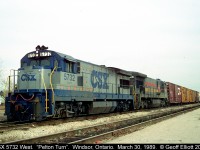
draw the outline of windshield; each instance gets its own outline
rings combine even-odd
[[[21,67],[23,68],[27,66],[42,67],[49,67],[50,65],[50,58],[45,58],[41,59],[36,59],[38,60],[32,59],[28,62],[22,62]]]

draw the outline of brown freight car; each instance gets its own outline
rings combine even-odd
[[[195,98],[195,102],[199,102],[199,92],[195,91],[196,95]]]
[[[168,97],[170,105],[171,104],[178,104],[182,103],[182,99],[181,86],[174,84],[175,83],[166,82],[167,86]]]
[[[192,90],[192,103],[195,103],[196,99],[196,91]]]

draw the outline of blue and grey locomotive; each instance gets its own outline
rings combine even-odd
[[[125,111],[134,109],[134,90],[135,92],[134,72],[127,71],[116,68],[103,66],[104,65],[96,65],[91,63],[76,59],[68,55],[63,54],[50,50],[46,47],[37,46],[36,50],[25,55],[21,60],[20,68],[18,70],[14,70],[13,76],[9,76],[9,85],[11,85],[11,80],[13,87],[11,91],[11,86],[9,86],[9,93],[6,99],[6,104],[5,112],[8,120],[18,120],[22,121],[27,120],[42,120],[49,117],[66,117],[77,116],[83,114],[90,114],[107,113],[115,111]]]
[[[103,65],[98,65],[83,61],[64,54],[53,51],[44,46],[37,46],[36,50],[25,55],[21,60],[21,67],[17,70],[12,70],[13,72],[12,76],[9,76],[9,90],[5,105],[5,113],[7,116],[7,120],[14,121],[36,120],[39,121],[51,117],[56,117],[60,118],[65,117],[71,117],[86,114],[92,114],[107,113],[117,111],[126,111],[136,109],[168,106],[174,99],[169,99],[169,97],[178,97],[172,93],[176,93],[183,100],[179,103],[185,103],[185,98],[192,100],[186,103],[194,102],[199,102],[199,92],[193,91],[193,95],[188,92],[184,92],[185,87],[178,90],[178,91],[169,87],[167,83],[159,79],[153,79],[144,74],[136,72],[123,70],[118,68],[111,67],[107,67]]]

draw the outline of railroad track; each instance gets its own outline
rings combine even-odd
[[[108,139],[128,133],[133,132],[140,129],[144,127],[161,121],[187,112],[191,111],[200,107],[200,104],[189,107],[187,107],[166,112],[157,112],[153,114],[146,116],[135,118],[131,118],[129,119],[106,123],[98,125],[72,130],[58,133],[34,138],[15,141],[11,141],[3,144],[64,144],[83,144],[88,143],[86,144],[94,143],[100,141],[102,141],[108,138]]]
[[[137,131],[146,127],[162,121],[168,119],[169,119],[176,116],[186,113],[195,109],[197,108],[191,108],[193,109],[185,110],[184,110],[180,112],[175,113],[160,117],[153,119],[152,119],[139,123],[127,126],[117,129],[112,130],[108,132],[103,133],[94,135],[95,136],[89,136],[85,138],[79,139],[78,141],[78,139],[68,143],[69,144],[99,144],[104,143],[101,141],[104,141],[112,139],[116,137],[117,137],[131,133]],[[61,143],[62,144],[65,142]]]
[[[2,133],[6,131],[17,129],[21,129],[20,128],[24,130],[25,129],[27,128],[28,130],[28,126],[32,124],[30,123],[26,123],[12,122],[1,122],[0,125],[0,133]]]
[[[12,130],[28,130],[29,128],[41,126],[52,125],[56,125],[64,123],[71,122],[87,120],[94,120],[98,118],[114,116],[112,115],[126,114],[131,112],[120,112],[122,113],[117,113],[103,114],[91,115],[87,116],[85,115],[77,117],[69,118],[56,118],[45,120],[41,122],[32,121],[28,122],[24,122],[16,121],[14,122],[0,121],[0,133],[1,133]],[[146,110],[142,110],[143,112],[148,111]]]

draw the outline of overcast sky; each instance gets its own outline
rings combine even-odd
[[[192,89],[200,91],[200,0],[105,0],[101,0],[97,1],[93,0],[73,0],[69,1],[65,0],[34,0],[30,1],[24,0],[0,0],[0,52],[1,68],[9,70],[19,68],[20,64],[20,59],[27,53],[35,50],[36,45],[43,45],[47,46],[52,50],[67,54],[75,58],[101,65],[116,67],[126,70],[136,71],[146,74],[152,78],[159,78],[165,81],[169,81]]]

